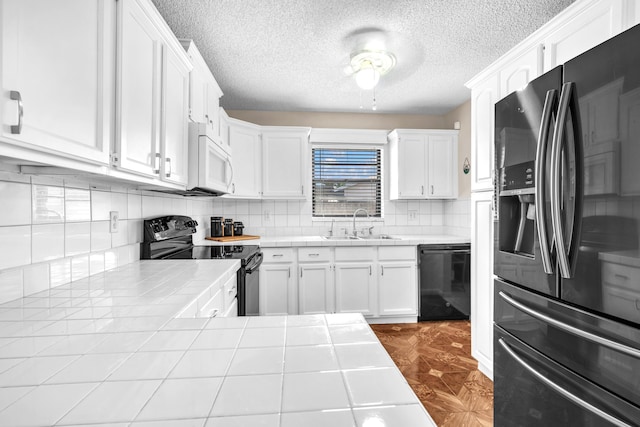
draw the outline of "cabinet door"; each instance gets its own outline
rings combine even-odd
[[[162,43],[160,34],[138,0],[118,1],[119,13],[119,61],[117,143],[118,167],[130,171],[150,176],[159,175],[160,163],[159,143],[160,135],[161,77]]]
[[[493,375],[493,311],[493,227],[492,192],[484,192],[480,193],[472,193],[471,200],[472,204],[471,267],[471,313],[472,355],[479,363],[479,369],[491,379]]]
[[[373,263],[336,263],[335,268],[336,306],[336,312],[341,313],[360,313],[371,316],[376,314],[376,305],[375,282],[373,274],[374,267]]]
[[[222,93],[217,83],[210,73],[206,82],[206,109],[205,118],[209,132],[213,135],[219,135],[219,118],[220,98]]]
[[[489,77],[472,88],[471,95],[472,120],[471,121],[471,187],[472,191],[489,190],[492,188],[492,181],[494,165],[494,128],[495,104],[499,98],[499,87],[498,74]]]
[[[299,300],[299,314],[314,314],[331,313],[334,311],[333,272],[330,264],[299,264],[299,276],[298,280]]]
[[[539,44],[523,52],[521,55],[509,62],[509,64],[500,70],[500,98],[524,87],[532,80],[541,74],[542,68],[543,46]]]
[[[426,198],[428,189],[426,188],[427,172],[427,149],[428,140],[425,135],[413,135],[409,134],[399,136],[398,147],[397,171],[398,175],[398,197],[401,199],[422,199]]]
[[[115,2],[104,0],[31,0],[3,0],[0,4],[1,58],[0,81],[2,88],[2,98],[0,102],[1,134],[4,140],[16,146],[33,148],[108,165],[114,104],[115,46]]]
[[[241,198],[260,198],[260,183],[261,159],[260,128],[253,124],[235,120],[229,120],[229,140],[232,151],[235,155],[232,160],[233,168],[233,177],[231,186],[229,190],[229,196]]]
[[[229,134],[230,129],[229,118],[224,109],[220,106],[219,113],[219,135],[223,148],[227,151],[231,150]]]
[[[292,265],[288,263],[278,264],[266,264],[262,263],[260,270],[260,289],[259,298],[260,306],[259,310],[261,315],[278,315],[297,314],[297,308],[295,303],[295,299],[292,276]]]
[[[562,64],[580,54],[614,36],[623,30],[627,19],[625,15],[623,2],[619,0],[602,0],[594,2],[584,2],[585,6],[563,25],[544,39],[544,66],[545,72]]]
[[[403,315],[417,315],[417,287],[416,266],[414,262],[391,262],[387,263],[379,263],[380,271],[378,279],[378,290],[379,312],[379,316],[388,315],[396,316]]]
[[[262,138],[263,154],[262,194],[263,198],[285,199],[299,199],[304,197],[305,193],[304,183],[309,172],[308,140],[309,128],[263,128]]]
[[[450,135],[428,136],[428,169],[427,167],[428,178],[427,197],[432,198],[457,198],[457,137]]]
[[[161,179],[180,184],[186,184],[188,177],[187,165],[188,153],[188,106],[189,84],[189,70],[186,65],[170,48],[166,47],[164,51],[164,72],[163,121],[162,146]]]

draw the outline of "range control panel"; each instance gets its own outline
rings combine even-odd
[[[150,242],[159,241],[177,237],[187,236],[196,233],[198,222],[187,216],[164,216],[160,217],[144,220],[143,226],[144,230],[144,242]]]

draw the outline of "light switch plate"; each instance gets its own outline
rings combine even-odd
[[[120,230],[119,229],[118,225],[119,215],[118,211],[110,211],[110,233],[116,233]]]

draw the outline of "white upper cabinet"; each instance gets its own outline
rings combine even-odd
[[[400,199],[440,199],[457,197],[457,145],[458,131],[450,130],[420,130],[398,129],[389,134],[390,170],[390,196],[391,200]]]
[[[575,9],[571,10],[571,19],[568,19],[543,38],[545,48],[544,57],[544,70],[548,71],[612,37],[621,32],[625,27],[626,15],[626,1],[616,0],[599,0],[597,1],[586,1],[575,3]]]
[[[161,179],[180,184],[186,184],[188,176],[187,166],[188,158],[188,121],[187,117],[189,88],[189,69],[182,56],[176,53],[170,46],[164,50],[163,83],[164,90],[162,115],[163,130],[161,137]]]
[[[192,40],[183,40],[180,41],[186,51],[193,66],[190,77],[189,118],[192,122],[206,123],[207,127],[207,134],[214,139],[218,139],[220,133],[219,128],[220,124],[219,119],[219,102],[220,98],[223,94],[214,77],[201,54]]]
[[[226,197],[233,197],[247,199],[253,199],[260,198],[261,186],[260,180],[261,178],[261,127],[254,124],[238,120],[231,118],[227,118],[228,128],[229,142],[232,152],[236,154],[232,159],[231,163],[233,167],[231,184]]]
[[[108,164],[114,104],[115,42],[115,2],[106,0],[30,0],[4,0],[0,2],[1,44],[0,82],[2,86],[2,99],[0,103],[0,116],[2,120],[1,138],[7,145],[4,154],[11,154],[13,150],[31,149],[99,164]]]
[[[188,111],[188,73],[192,68],[184,51],[151,3],[146,0],[120,0],[118,4],[118,39],[119,57],[118,75],[115,165],[120,169],[183,184],[186,180],[187,115]]]
[[[542,44],[537,44],[524,50],[518,57],[513,59],[507,66],[500,70],[500,98],[501,98],[517,90],[524,88],[530,81],[539,76],[542,72],[542,59],[544,50]]]
[[[158,176],[160,167],[160,153],[159,153],[162,70],[162,47],[161,34],[152,21],[149,13],[138,0],[126,0],[118,2],[119,10],[118,38],[119,44],[118,112],[116,146],[116,166],[122,169],[150,176]]]
[[[300,199],[305,197],[305,183],[310,169],[309,148],[309,139],[310,128],[302,127],[292,127],[264,126],[262,130],[262,144],[263,148],[262,161],[262,197],[268,199]]]
[[[482,81],[473,86],[471,93],[471,106],[472,110],[471,131],[471,187],[472,191],[492,190],[494,139],[494,106],[499,98],[499,80],[497,74],[492,74]]]

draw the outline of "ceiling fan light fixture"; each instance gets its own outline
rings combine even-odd
[[[355,79],[356,83],[361,89],[366,90],[370,90],[374,88],[378,84],[380,77],[380,73],[374,68],[371,66],[362,68],[355,73]]]
[[[396,59],[394,55],[386,51],[363,50],[352,54],[350,63],[357,84],[361,89],[368,90],[373,89],[378,83],[381,76],[386,74],[396,65]]]

